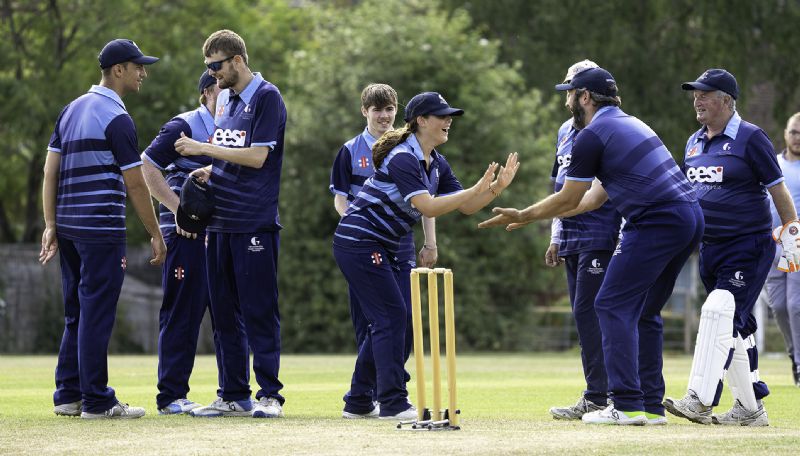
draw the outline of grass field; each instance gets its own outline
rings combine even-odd
[[[110,358],[110,381],[122,401],[147,408],[147,416],[139,420],[113,420],[91,423],[74,418],[57,417],[51,412],[55,356],[37,357],[0,356],[0,455],[98,454],[314,454],[454,455],[459,454],[655,454],[663,455],[720,454],[797,454],[800,444],[800,390],[792,384],[786,359],[762,359],[761,374],[773,392],[765,402],[771,423],[769,428],[701,426],[671,417],[668,426],[650,427],[587,426],[580,423],[552,421],[547,408],[574,402],[583,388],[579,357],[574,351],[560,354],[464,355],[458,358],[459,403],[463,430],[454,432],[402,432],[394,429],[394,423],[375,420],[341,420],[342,395],[348,384],[353,356],[283,356],[281,373],[286,401],[283,420],[258,420],[246,418],[199,419],[182,416],[158,416],[154,405],[156,358],[152,356],[114,356]],[[214,397],[216,373],[213,357],[206,356],[197,359],[190,398],[206,404]],[[666,395],[683,396],[691,360],[682,356],[665,359]],[[726,410],[732,401],[726,390],[720,408]]]

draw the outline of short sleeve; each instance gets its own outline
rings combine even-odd
[[[350,191],[352,179],[352,158],[350,150],[346,146],[342,146],[336,156],[331,171],[329,187],[332,193],[348,196]]]
[[[419,162],[413,154],[405,152],[401,152],[392,157],[387,166],[389,177],[394,182],[403,198],[407,201],[412,197],[418,194],[430,192],[424,182],[421,174]]]
[[[586,181],[588,182],[593,180],[600,168],[601,161],[605,146],[598,136],[590,130],[584,129],[579,132],[575,139],[572,150],[571,162],[566,174],[566,180]]]
[[[286,121],[286,109],[280,93],[275,90],[270,90],[259,97],[258,104],[255,110],[255,118],[253,124],[253,132],[250,144],[252,146],[267,146],[273,149],[278,141]]]
[[[105,132],[106,138],[110,146],[112,153],[117,161],[121,170],[125,170],[137,166],[141,165],[140,155],[138,149],[138,141],[135,126],[131,118],[128,114],[120,114],[111,121],[106,128]]]
[[[748,141],[746,148],[746,156],[760,182],[767,187],[771,187],[783,181],[783,174],[779,164],[772,144],[765,132],[759,128],[751,136]]]
[[[148,159],[162,170],[166,168],[181,156],[175,149],[174,143],[180,138],[180,134],[183,133],[188,137],[192,137],[192,132],[188,123],[184,120],[180,118],[174,118],[162,126],[158,134],[153,140],[149,146],[145,149],[144,153]]]
[[[439,183],[437,191],[437,194],[442,196],[459,192],[463,190],[463,187],[454,174],[449,164],[444,157],[440,155],[439,172]]]
[[[63,109],[59,115],[55,125],[55,127],[50,139],[47,150],[51,152],[61,153],[61,149],[62,147],[61,142],[60,129],[61,121],[68,106]]]

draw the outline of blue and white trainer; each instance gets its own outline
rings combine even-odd
[[[271,397],[263,397],[258,401],[253,404],[252,415],[253,418],[277,418],[283,416],[282,407],[278,399]]]
[[[133,407],[118,401],[114,406],[103,412],[99,413],[81,412],[81,419],[133,419],[140,418],[145,415],[145,409],[140,407]]]
[[[226,401],[219,397],[213,402],[207,406],[195,408],[188,413],[193,417],[246,417],[251,416],[253,408],[252,401],[248,399],[240,401]]]
[[[631,425],[642,426],[647,424],[648,420],[644,411],[632,411],[626,412],[618,410],[611,404],[604,409],[584,414],[581,419],[584,423],[591,424],[624,425]]]
[[[81,415],[82,407],[82,401],[80,400],[75,402],[56,405],[54,407],[54,413],[59,416],[66,416],[77,417]]]
[[[174,401],[159,410],[159,414],[163,415],[167,415],[184,414],[188,413],[192,410],[202,407],[202,405],[192,401],[185,398],[181,398]]]

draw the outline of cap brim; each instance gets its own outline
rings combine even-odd
[[[431,112],[428,114],[439,116],[461,116],[464,114],[464,110],[450,107],[452,108],[446,108],[439,110]]]
[[[200,233],[204,231],[208,224],[210,220],[198,220],[192,219],[189,215],[184,212],[179,205],[176,215],[176,222],[179,227],[184,231],[192,233]]]
[[[158,59],[160,58],[149,56],[143,56],[130,60],[133,62],[138,64],[149,65],[155,63],[160,60]]]
[[[720,89],[703,83],[697,82],[686,82],[681,85],[683,90],[692,90],[711,91],[715,91]]]
[[[574,89],[574,87],[569,82],[565,82],[565,83],[555,85],[555,90],[558,91],[565,91]]]

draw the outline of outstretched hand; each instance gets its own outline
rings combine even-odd
[[[509,153],[505,166],[501,166],[497,176],[496,185],[498,185],[501,191],[510,185],[514,178],[516,173],[519,168],[520,164],[518,161],[518,152]]]
[[[475,194],[480,194],[487,191],[494,180],[496,169],[497,171],[498,165],[496,162],[492,162],[488,167],[484,174],[478,182],[473,187]]]
[[[492,211],[495,216],[478,224],[478,228],[487,228],[497,226],[513,224],[524,224],[527,222],[522,218],[521,211],[515,208],[503,208],[495,207]]]

